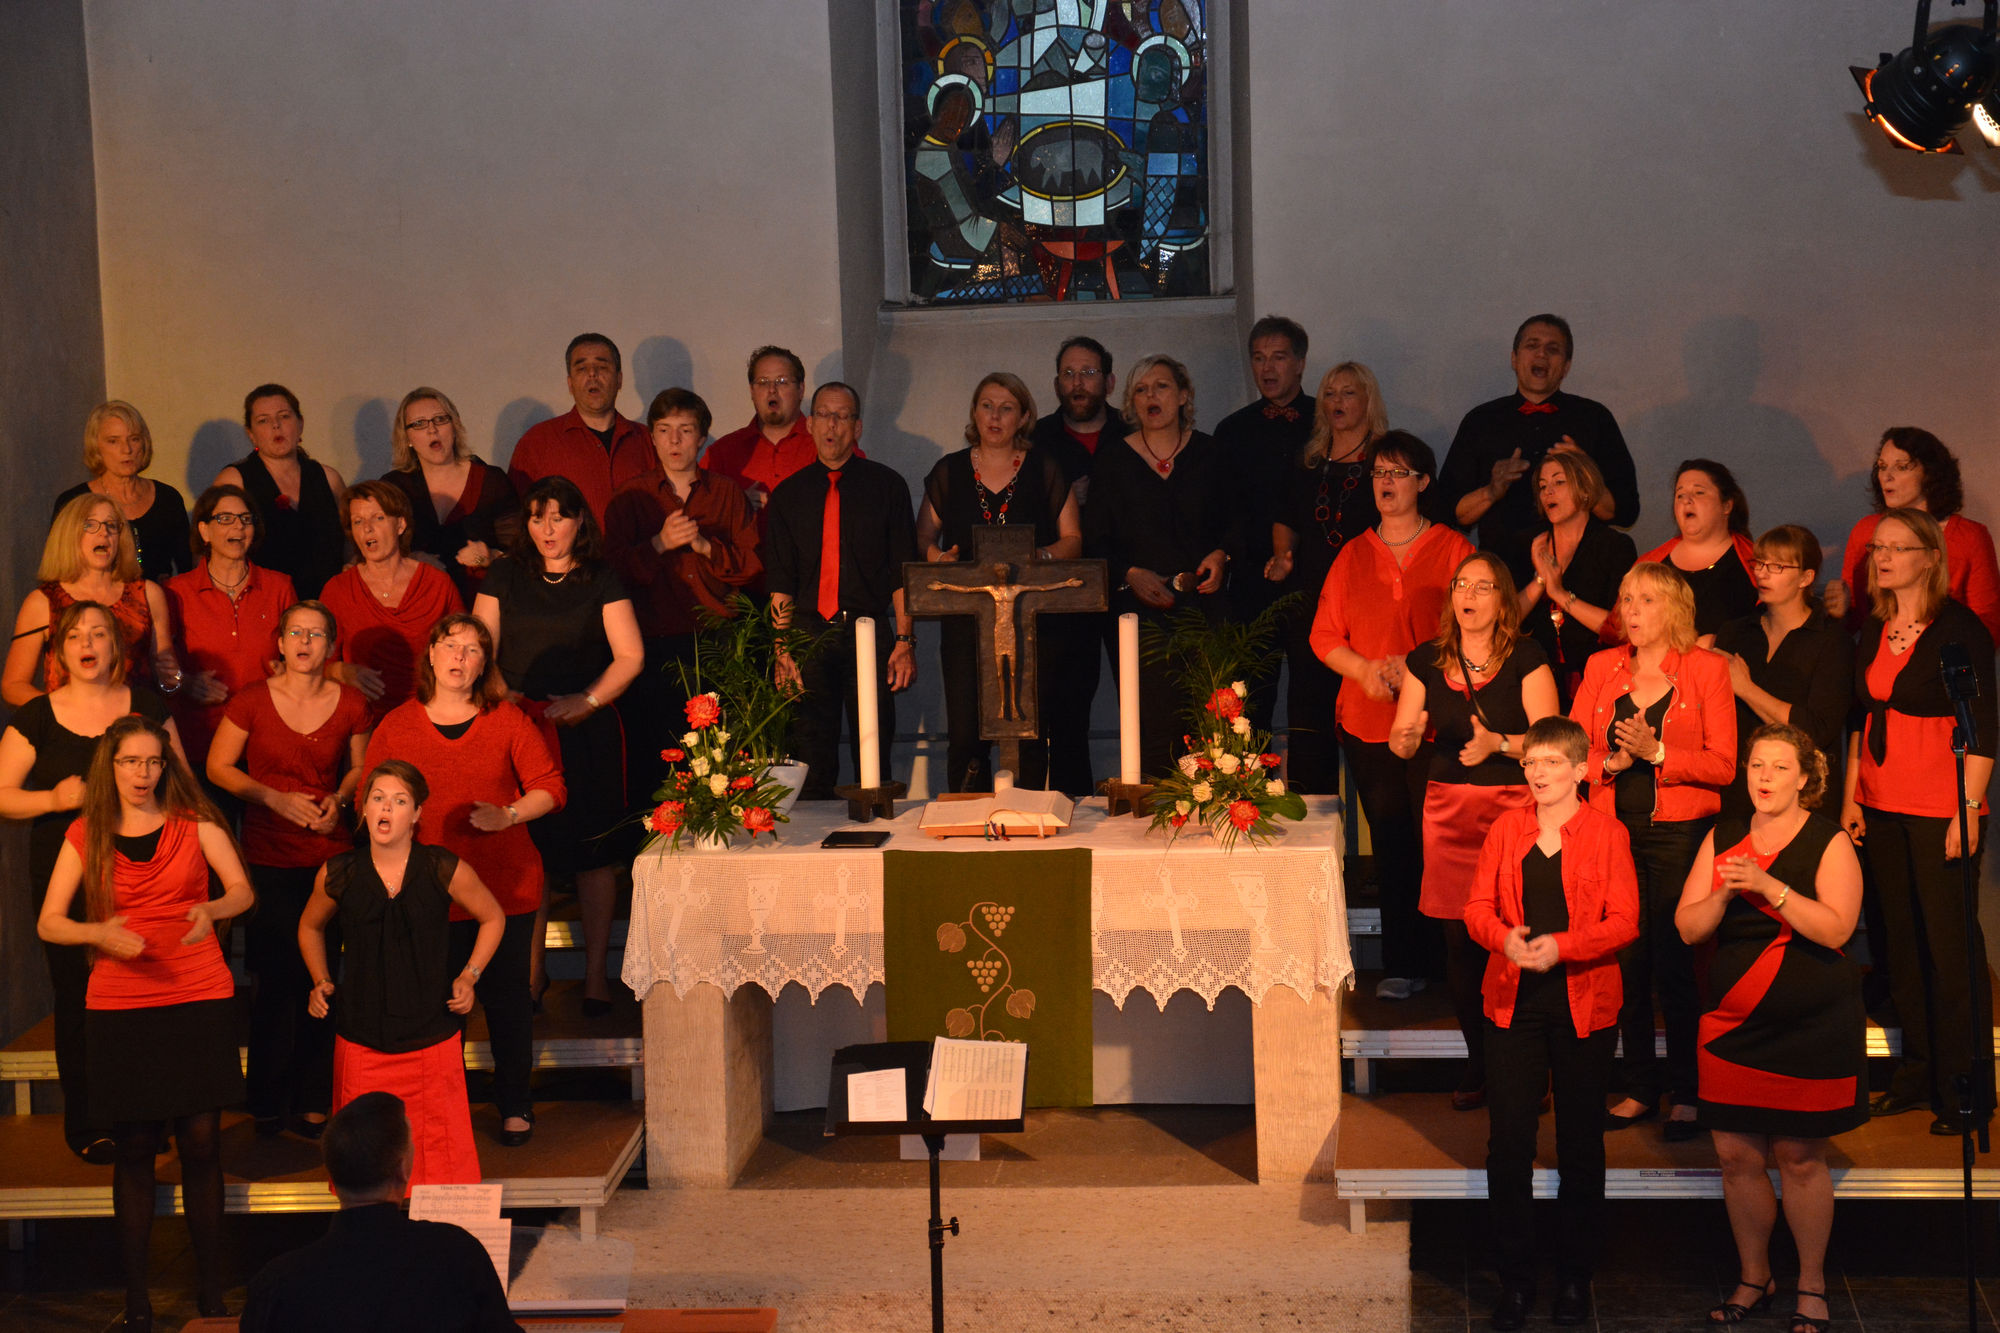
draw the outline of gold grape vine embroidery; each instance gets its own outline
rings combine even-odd
[[[1009,1040],[1001,1031],[987,1026],[986,1019],[989,1006],[1004,999],[1005,1013],[1025,1021],[1031,1018],[1036,1002],[1033,991],[1014,987],[1012,961],[997,943],[1015,913],[1015,908],[990,902],[975,903],[964,922],[945,922],[936,929],[939,950],[953,954],[968,950],[968,934],[986,947],[983,952],[966,960],[969,977],[984,998],[975,1004],[949,1009],[945,1021],[946,1035],[953,1038],[975,1037],[981,1040]],[[975,923],[984,922],[984,931]]]

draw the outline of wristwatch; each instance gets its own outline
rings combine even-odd
[[[1511,752],[1510,740],[1507,735],[1503,734],[1499,737],[1498,752],[1504,755]]]
[[[914,644],[914,634],[909,634],[899,633],[894,636],[894,642],[900,644]]]

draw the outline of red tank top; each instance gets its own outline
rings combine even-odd
[[[120,960],[99,952],[88,983],[86,1008],[103,1010],[145,1008],[233,997],[235,984],[213,933],[189,946],[180,943],[191,927],[186,914],[191,907],[207,901],[209,867],[200,849],[195,821],[170,817],[164,826],[153,858],[137,863],[114,851],[114,914],[126,916],[125,927],[146,939],[144,951],[134,959]],[[84,820],[77,819],[65,835],[80,857],[86,856]]]

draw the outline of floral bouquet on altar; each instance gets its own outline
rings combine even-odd
[[[725,843],[739,830],[747,831],[753,841],[761,832],[776,835],[776,823],[789,821],[781,805],[791,789],[771,775],[769,762],[754,757],[739,743],[732,749],[732,733],[724,727],[723,707],[715,693],[702,693],[687,700],[686,715],[691,730],[680,738],[680,745],[662,751],[662,758],[675,767],[665,783],[654,794],[656,807],[646,819],[648,849],[665,838],[671,851],[681,851],[684,838],[696,845]]]
[[[1270,662],[1278,630],[1298,599],[1295,594],[1280,600],[1248,625],[1209,625],[1197,610],[1174,617],[1165,631],[1151,630],[1150,655],[1167,663],[1191,701],[1187,713],[1191,729],[1182,739],[1189,749],[1178,758],[1175,769],[1157,781],[1149,798],[1154,829],[1165,828],[1177,839],[1190,822],[1208,831],[1224,849],[1232,848],[1240,836],[1255,844],[1268,841],[1277,831],[1274,819],[1304,820],[1305,802],[1276,775],[1282,758],[1269,750],[1271,734],[1254,729],[1243,707],[1248,691],[1243,678]]]

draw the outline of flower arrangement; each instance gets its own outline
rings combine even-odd
[[[814,636],[775,620],[771,609],[738,592],[732,599],[726,616],[703,608],[692,663],[676,663],[683,687],[691,699],[707,692],[735,722],[737,747],[768,767],[785,759],[791,715],[801,691],[794,685],[779,685],[775,666],[782,654],[802,665],[829,643],[827,636]]]
[[[770,767],[724,728],[724,710],[716,693],[699,693],[686,702],[686,718],[691,730],[681,737],[679,745],[663,750],[661,755],[674,769],[654,795],[657,806],[646,818],[648,849],[665,838],[671,851],[680,851],[684,841],[726,841],[739,830],[747,831],[753,841],[764,832],[776,836],[776,823],[789,821],[778,805],[789,790],[770,775]]]
[[[1296,594],[1273,605],[1248,625],[1209,625],[1197,610],[1172,619],[1166,631],[1154,631],[1149,649],[1156,660],[1166,660],[1187,695],[1190,730],[1182,739],[1188,748],[1168,774],[1157,780],[1149,799],[1153,826],[1177,838],[1190,822],[1207,829],[1226,850],[1245,837],[1255,846],[1276,834],[1275,819],[1304,820],[1305,802],[1276,776],[1282,757],[1270,751],[1270,733],[1255,729],[1244,709],[1248,690],[1243,678],[1269,661],[1282,616],[1289,613]]]

